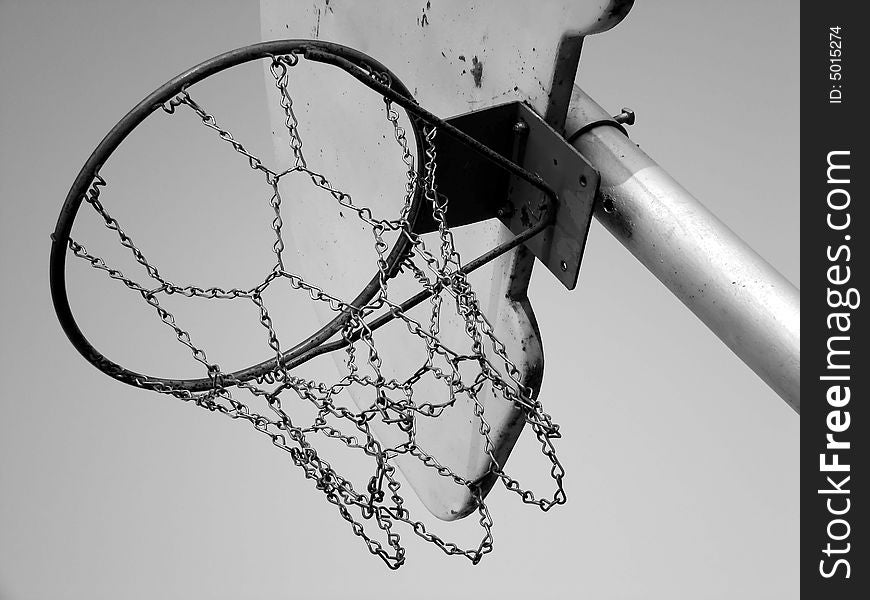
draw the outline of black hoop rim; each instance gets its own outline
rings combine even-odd
[[[138,387],[149,387],[194,392],[210,390],[221,384],[213,378],[171,379],[150,376],[127,369],[108,358],[95,348],[80,329],[72,313],[66,287],[66,259],[72,226],[81,204],[103,165],[130,133],[148,117],[188,87],[222,71],[252,61],[291,55],[302,56],[310,60],[337,66],[379,94],[390,91],[389,97],[405,109],[415,138],[418,157],[424,156],[423,137],[420,130],[423,119],[408,107],[417,105],[409,90],[390,70],[375,59],[352,48],[329,42],[294,39],[264,42],[233,50],[214,57],[180,74],[155,90],[128,112],[109,132],[92,153],[78,174],[64,202],[53,234],[50,256],[49,280],[53,304],[60,323],[69,340],[82,356],[101,371],[119,381]],[[380,287],[378,272],[344,311],[296,346],[282,353],[280,360],[285,364],[320,346],[341,330],[351,317],[353,309],[360,309],[376,295]],[[274,357],[251,366],[219,377],[223,382],[245,382],[270,373],[278,367],[278,358]],[[387,275],[393,275],[413,247],[408,236],[400,236],[386,259]],[[408,217],[409,224],[413,229],[423,201],[422,190],[418,187],[413,197]],[[389,78],[389,85],[373,81],[367,67],[384,74]],[[418,180],[423,181],[425,162],[418,158],[417,171]]]

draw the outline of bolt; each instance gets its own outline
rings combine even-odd
[[[509,218],[514,214],[515,210],[514,205],[508,204],[500,207],[496,210],[496,215],[500,218]]]
[[[567,272],[568,268],[568,265],[564,260],[560,262],[560,267],[563,272]]]
[[[527,132],[529,128],[527,123],[519,119],[513,126],[513,131],[517,134],[523,134]]]
[[[579,185],[582,187],[586,187],[587,185],[587,179],[585,175],[581,175],[579,179]]]
[[[623,107],[621,113],[613,117],[613,120],[621,124],[625,124],[630,126],[636,123],[636,115],[632,109]]]

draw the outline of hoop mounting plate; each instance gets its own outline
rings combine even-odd
[[[593,211],[593,205],[600,179],[599,174],[586,159],[529,107],[520,102],[512,102],[450,118],[448,122],[499,154],[541,177],[559,196],[554,225],[525,243],[535,256],[569,289],[575,288]],[[438,192],[450,199],[447,221],[450,227],[465,225],[497,217],[515,234],[521,233],[536,221],[543,199],[543,193],[527,182],[509,173],[461,143],[443,135],[437,142],[439,165],[436,179]],[[420,234],[438,229],[429,211],[423,211],[414,229]]]

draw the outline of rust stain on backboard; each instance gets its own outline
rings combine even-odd
[[[472,57],[472,64],[471,73],[476,87],[480,88],[481,86],[483,71],[483,63],[479,60],[477,56]]]

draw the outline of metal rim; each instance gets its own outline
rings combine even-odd
[[[67,294],[65,269],[69,238],[75,218],[88,190],[106,161],[130,133],[149,116],[186,88],[214,74],[251,61],[293,54],[302,56],[310,60],[333,65],[344,70],[377,93],[383,94],[385,86],[375,82],[358,71],[366,66],[388,75],[391,99],[401,98],[399,105],[405,109],[414,135],[418,157],[424,156],[423,137],[420,131],[421,117],[407,108],[416,103],[409,91],[393,73],[378,61],[358,51],[338,44],[309,40],[280,40],[251,45],[216,56],[182,73],[157,89],[140,102],[112,128],[89,157],[77,176],[62,207],[52,239],[50,258],[50,286],[54,307],[62,328],[73,345],[86,360],[114,379],[138,387],[163,385],[176,390],[203,391],[215,388],[214,378],[169,379],[150,376],[132,371],[112,361],[97,350],[80,329],[72,313]],[[346,310],[313,334],[281,355],[281,362],[286,363],[321,345],[342,329],[352,314]],[[278,367],[278,358],[273,358],[223,376],[225,380],[247,381],[264,375]],[[412,247],[408,236],[400,236],[387,257],[388,273],[393,274]],[[375,296],[380,288],[379,277],[377,273],[350,304],[354,308],[360,308]],[[417,218],[422,202],[422,191],[418,188],[413,198],[408,219],[412,228]],[[417,171],[418,179],[423,180],[423,161],[418,159]]]

